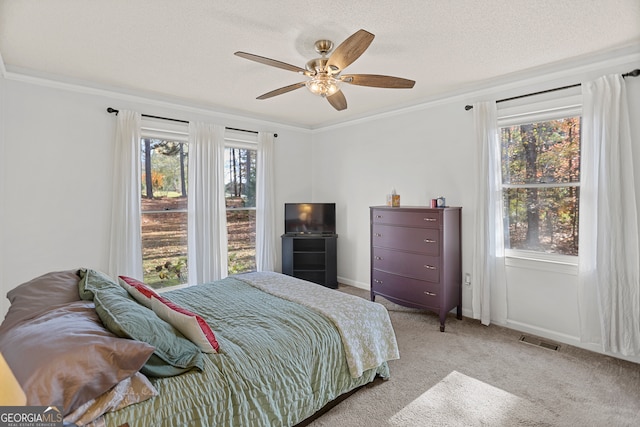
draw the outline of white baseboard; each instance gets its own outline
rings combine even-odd
[[[556,341],[574,346],[578,346],[580,343],[579,337],[574,336],[535,326],[520,322],[507,319],[507,323],[500,326],[508,327],[507,328],[536,335],[537,336],[547,338]]]
[[[337,277],[339,284],[343,284],[355,287],[361,289],[369,291],[370,289],[370,284],[368,283],[354,281],[343,277]]]
[[[640,357],[626,356],[620,354],[603,351],[599,345],[591,343],[582,343],[579,337],[566,334],[512,320],[507,320],[506,324],[499,325],[518,331],[533,334],[539,337],[546,338],[562,344],[566,344],[586,350],[635,363],[640,363]]]

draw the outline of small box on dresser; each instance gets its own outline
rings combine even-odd
[[[415,206],[400,207],[374,206],[370,208],[371,244],[371,301],[375,300],[377,294],[391,301],[404,306],[429,310],[439,314],[440,330],[444,332],[447,313],[457,307],[457,318],[462,319],[462,311],[461,232],[461,207],[434,208]]]

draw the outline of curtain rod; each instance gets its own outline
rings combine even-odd
[[[170,118],[152,115],[145,114],[141,114],[142,117],[152,118],[157,119],[176,122],[180,123],[184,123],[188,124],[190,121],[185,120]],[[225,129],[256,134],[258,134],[258,131],[247,130],[243,129],[229,127],[225,127]],[[111,107],[108,107],[107,110],[108,113],[113,113],[117,115],[120,111]],[[277,134],[274,134],[274,138],[278,136]]]
[[[581,86],[581,83],[576,83],[578,84],[569,85],[561,87],[545,90],[527,94],[512,97],[498,100],[495,103],[499,103],[513,100],[531,96],[563,90],[575,87]],[[640,69],[636,69],[622,75],[622,77],[635,77],[640,76]],[[474,107],[471,105],[466,105],[464,110],[468,111]]]

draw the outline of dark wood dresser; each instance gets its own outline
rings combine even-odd
[[[404,306],[429,310],[439,314],[440,330],[444,332],[447,313],[457,306],[457,318],[462,319],[462,308],[461,289],[462,283],[461,260],[461,207],[432,208],[415,206],[402,207],[375,206],[370,208],[371,242],[371,301],[375,300],[375,296],[379,295],[390,301]]]

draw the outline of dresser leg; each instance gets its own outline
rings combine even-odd
[[[444,323],[441,323],[440,328],[440,332],[444,332],[445,331],[445,327]]]
[[[457,316],[456,316],[458,320],[462,320],[463,316],[462,315],[462,307],[463,306],[459,305],[457,307]]]

